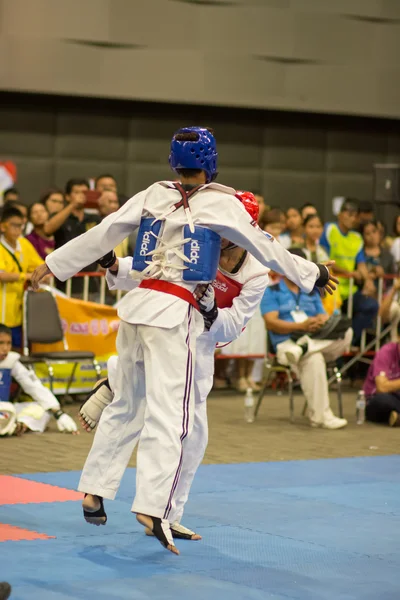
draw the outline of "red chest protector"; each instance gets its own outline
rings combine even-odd
[[[243,285],[232,279],[224,275],[218,270],[216,278],[212,283],[215,293],[218,308],[228,308],[232,306],[233,300],[235,298],[240,294]]]

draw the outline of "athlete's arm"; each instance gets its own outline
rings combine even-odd
[[[218,316],[211,327],[209,332],[214,338],[216,342],[229,342],[239,337],[243,329],[258,309],[268,283],[268,275],[262,275],[253,278],[244,284],[238,296],[232,301],[232,306],[228,308],[218,309]]]
[[[107,270],[106,275],[106,279],[108,286],[110,290],[120,290],[129,291],[136,288],[139,285],[140,281],[134,279],[130,276],[130,272],[132,268],[132,257],[126,257],[124,258],[118,258],[118,269],[117,273],[113,273],[110,269]]]
[[[49,255],[46,259],[46,264],[51,273],[55,275],[59,280],[64,281],[74,275],[86,266],[97,261],[99,257],[108,253],[128,236],[133,231],[139,227],[146,194],[146,191],[142,191],[126,202],[118,211],[107,216],[102,222],[85,233],[69,242]],[[33,288],[37,288],[40,279],[35,276],[32,279]],[[44,271],[40,271],[40,278],[42,277]]]
[[[268,236],[256,225],[252,222],[251,218],[243,208],[237,199],[227,194],[215,194],[210,192],[208,199],[206,192],[202,198],[199,215],[204,224],[220,235],[247,250],[264,265],[281,274],[285,275],[305,292],[310,293],[320,278],[321,272],[319,266],[300,257],[292,255],[276,240],[272,236]]]

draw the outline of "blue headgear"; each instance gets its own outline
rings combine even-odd
[[[216,141],[212,133],[204,128],[192,126],[179,129],[173,136],[169,158],[169,163],[174,172],[178,169],[200,169],[205,171],[208,183],[214,180],[217,174],[217,164],[218,154],[216,148]],[[179,134],[185,134],[187,133],[195,133],[199,138],[195,141],[181,141],[174,138]]]

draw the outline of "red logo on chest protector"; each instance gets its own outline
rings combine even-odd
[[[232,306],[233,299],[239,296],[241,290],[243,285],[232,279],[224,275],[218,270],[216,279],[212,282],[215,292],[216,299],[218,308],[228,308]]]

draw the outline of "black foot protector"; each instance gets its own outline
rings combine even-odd
[[[91,511],[83,508],[83,513],[85,520],[89,523],[97,525],[105,525],[107,521],[107,516],[104,509],[103,498],[99,496],[95,496],[100,502],[100,508],[95,511]],[[85,493],[85,498],[87,495]]]

